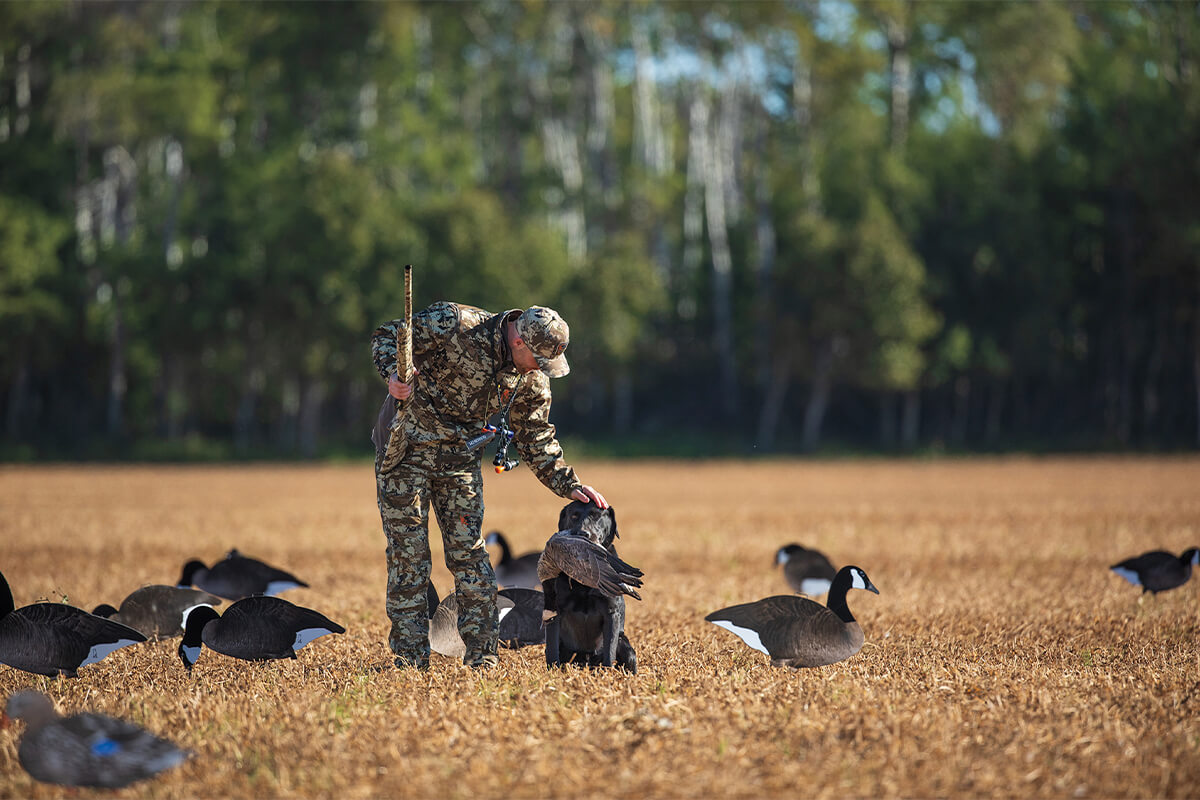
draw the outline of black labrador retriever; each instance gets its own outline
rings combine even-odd
[[[636,674],[636,653],[624,631],[625,621],[625,599],[620,593],[613,597],[561,573],[552,579],[543,581],[545,610],[555,615],[546,624],[546,662],[550,666],[572,663],[589,666],[617,666],[632,674]],[[613,508],[600,509],[593,503],[574,501],[562,508],[559,519],[559,530],[579,534],[617,556],[613,541],[619,536]]]

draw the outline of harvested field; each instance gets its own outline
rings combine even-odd
[[[318,639],[293,662],[245,663],[206,650],[189,678],[175,653],[176,641],[128,647],[70,679],[45,679],[0,666],[0,695],[31,685],[48,691],[62,711],[99,710],[136,721],[197,752],[185,767],[111,795],[117,797],[712,797],[1195,797],[1200,780],[1200,582],[1144,599],[1107,566],[1148,549],[1200,546],[1200,460],[1127,458],[908,462],[584,463],[576,466],[617,508],[621,556],[647,573],[642,602],[629,601],[627,630],[638,652],[639,673],[546,669],[540,647],[501,652],[501,667],[480,675],[435,654],[429,674],[401,672],[387,666],[383,547],[370,466],[104,467],[13,467],[0,469],[0,564],[19,606],[47,598],[90,609],[148,583],[174,583],[186,558],[217,559],[231,547],[288,568],[312,585],[285,595],[346,625],[347,634]],[[849,603],[867,635],[864,649],[846,662],[799,672],[775,668],[731,634],[703,621],[709,610],[788,591],[772,559],[776,548],[795,540],[865,569],[882,594],[850,593]],[[486,529],[503,529],[517,553],[538,548],[553,531],[561,503],[524,470],[488,477]],[[16,763],[20,723],[0,732],[0,797],[55,797],[64,790],[34,783]],[[435,531],[435,584],[444,595],[451,587]]]

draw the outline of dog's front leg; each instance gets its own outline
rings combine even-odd
[[[547,666],[555,666],[559,664],[560,639],[559,634],[560,624],[555,586],[556,580],[543,581],[543,596],[544,606],[543,619],[545,623],[546,642],[545,647],[545,655]]]
[[[617,663],[617,652],[619,641],[619,634],[623,631],[625,606],[623,598],[619,597],[609,598],[608,605],[608,613],[604,615],[602,650],[601,657],[603,666],[610,667]]]

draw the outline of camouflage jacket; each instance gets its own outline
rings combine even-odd
[[[405,406],[401,425],[409,447],[434,446],[453,452],[465,452],[465,441],[479,433],[490,417],[511,401],[509,423],[519,455],[544,485],[563,498],[581,485],[573,468],[566,464],[554,425],[549,422],[551,395],[548,376],[538,370],[522,375],[516,370],[503,335],[502,323],[521,309],[494,314],[475,307],[440,301],[413,315],[413,362],[417,371],[413,394]],[[372,356],[376,368],[385,381],[396,372],[397,334],[405,324],[400,318],[379,326],[372,335]]]

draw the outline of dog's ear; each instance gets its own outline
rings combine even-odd
[[[611,524],[612,537],[613,539],[618,538],[617,522],[616,521],[614,508],[610,505],[606,510],[608,516]]]
[[[560,512],[557,531],[562,531],[567,529],[567,518],[569,509],[572,507],[572,503],[566,504]]]

